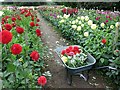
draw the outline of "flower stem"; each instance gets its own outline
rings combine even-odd
[[[3,48],[5,51],[5,52],[7,56],[7,52],[6,43]]]

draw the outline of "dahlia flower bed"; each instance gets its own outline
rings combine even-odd
[[[1,59],[2,64],[2,68],[3,78],[2,76],[3,84],[3,88],[39,88],[43,86],[47,83],[47,77],[51,74],[48,72],[44,72],[47,65],[44,62],[45,52],[44,54],[45,48],[45,46],[43,46],[41,39],[42,34],[40,30],[40,24],[39,26],[40,19],[36,16],[36,12],[30,8],[28,9],[21,9],[17,10],[15,9],[8,11],[9,10],[5,10],[1,11],[3,12],[1,24],[2,29],[0,32],[0,44],[2,47],[2,61]],[[48,73],[47,74],[48,76],[46,76],[46,73]],[[48,74],[49,73],[49,75]]]
[[[97,61],[96,66],[105,66],[103,65],[115,67],[118,70],[105,70],[106,75],[107,75],[112,78],[114,78],[114,82],[119,86],[120,85],[119,81],[120,81],[120,42],[120,33],[119,29],[120,25],[119,18],[120,12],[116,11],[112,12],[113,11],[95,10],[77,9],[78,8],[62,7],[41,7],[43,8],[39,8],[41,15],[48,20],[55,26],[56,26],[57,30],[59,30],[63,36],[65,38],[73,43],[73,44],[82,46],[85,50],[92,54],[96,59]]]

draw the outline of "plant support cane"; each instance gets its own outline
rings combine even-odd
[[[117,45],[119,34],[119,27],[120,26],[116,27],[115,36],[114,40],[112,41],[114,41],[113,44],[113,53]]]

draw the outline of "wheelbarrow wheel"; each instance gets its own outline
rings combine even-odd
[[[89,74],[90,70],[86,70],[88,71],[84,71],[83,74],[85,76],[86,80],[84,81],[88,81],[89,77]]]

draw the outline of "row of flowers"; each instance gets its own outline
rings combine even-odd
[[[43,11],[42,12],[40,7],[40,12],[45,18],[53,23],[53,25],[57,26],[57,27],[61,32],[64,38],[71,41],[73,43],[81,46],[85,48],[84,49],[93,55],[97,60],[97,61],[96,65],[98,66],[109,65],[118,69],[113,73],[112,70],[106,71],[106,74],[110,77],[114,78],[117,84],[120,79],[118,76],[120,73],[119,67],[120,65],[119,61],[120,62],[118,58],[120,58],[120,51],[119,44],[116,42],[120,42],[120,34],[118,30],[118,29],[120,25],[119,18],[119,14],[116,13],[118,12],[111,12],[95,10],[86,10],[81,9],[77,10],[77,13],[72,15],[68,13],[65,12],[67,12],[65,8],[61,9],[61,8],[57,10],[57,9],[54,8],[51,13],[51,11],[47,10]],[[52,15],[49,14],[53,13],[52,14]],[[47,9],[46,6],[45,8]],[[56,14],[56,18],[55,16]],[[114,47],[115,46],[117,47]]]
[[[36,11],[34,11],[30,8],[31,9],[24,9],[14,10],[16,9],[9,11],[7,10],[3,10],[3,12],[1,24],[2,29],[0,32],[0,42],[2,46],[2,62],[3,80],[3,88],[18,88],[22,87],[35,88],[39,87],[39,85],[44,86],[47,82],[47,78],[44,76],[43,76],[45,72],[46,64],[45,64],[43,59],[44,55],[44,49],[45,49],[42,44],[41,38],[42,34],[40,29],[40,25],[39,24],[40,20],[36,15]],[[51,77],[50,73],[49,74]],[[37,83],[38,81],[38,85]]]

